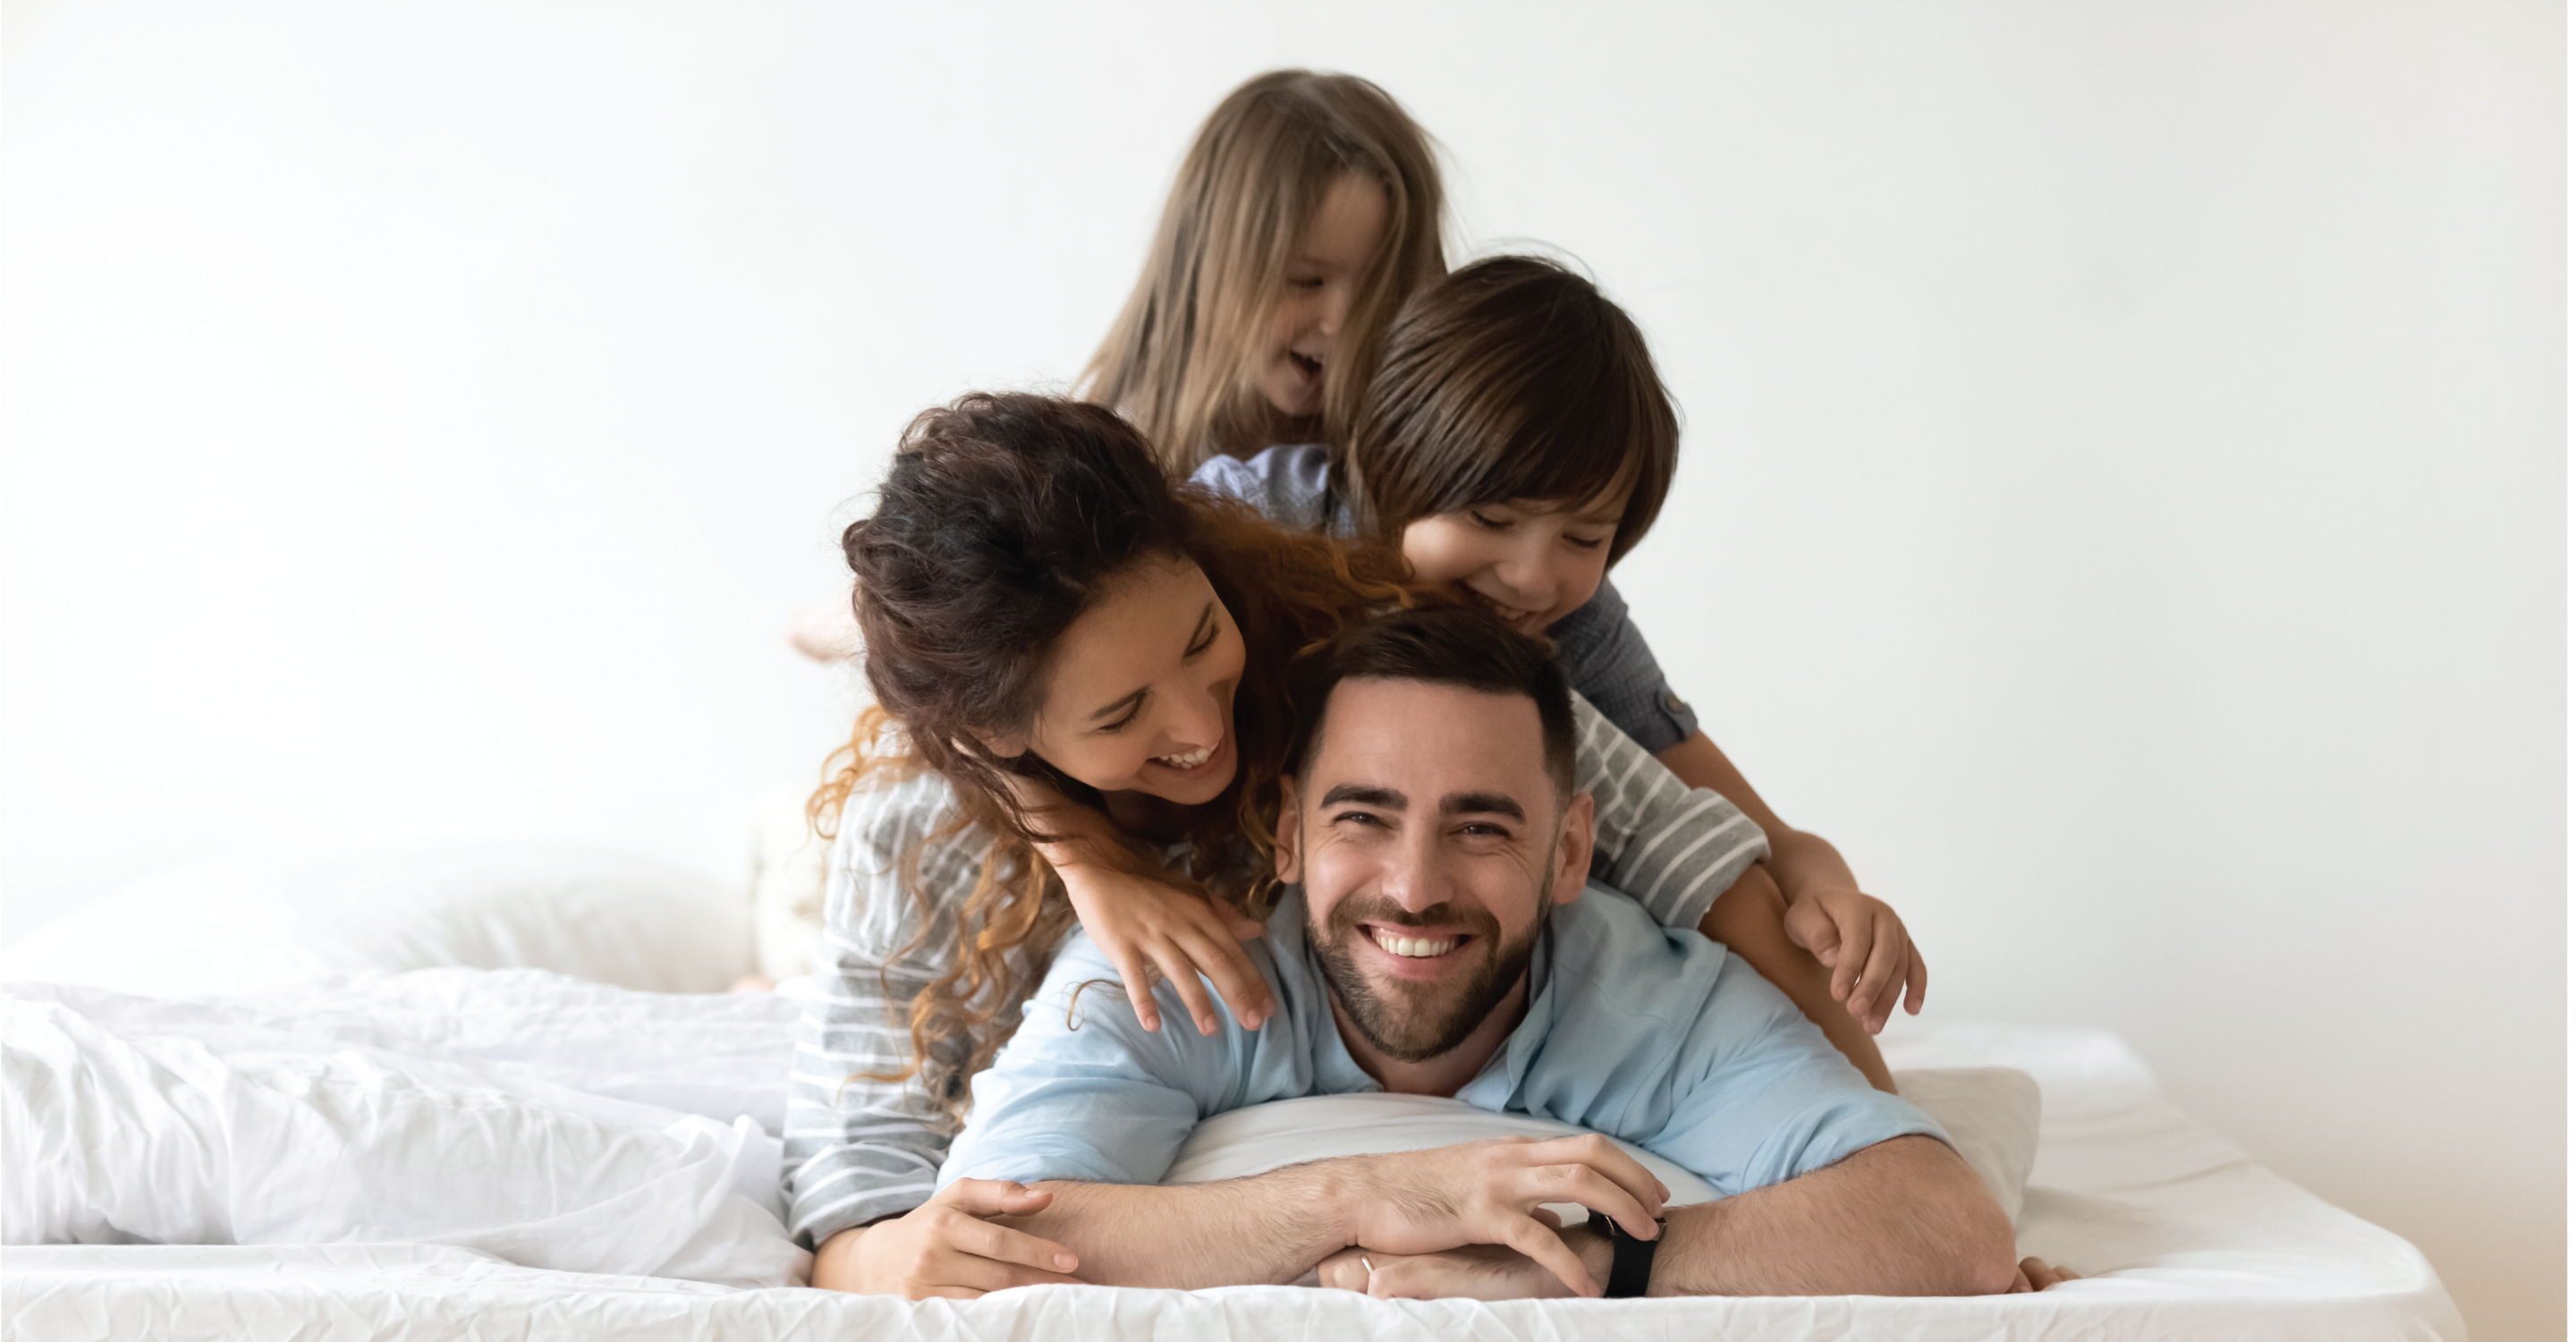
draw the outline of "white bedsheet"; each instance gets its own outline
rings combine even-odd
[[[260,1075],[312,1074],[315,1059],[402,1076],[411,1084],[664,1134],[676,1148],[733,1134],[725,1172],[672,1180],[668,1208],[731,1208],[691,1226],[697,1258],[614,1273],[542,1267],[515,1242],[18,1246],[0,1264],[0,1314],[9,1337],[377,1338],[806,1336],[887,1338],[1184,1337],[1403,1339],[1727,1337],[2461,1339],[2461,1321],[2426,1262],[2412,1247],[2276,1178],[2161,1099],[2146,1068],[2116,1038],[2096,1031],[1919,1025],[1888,1048],[1896,1068],[2004,1065],[2031,1072],[2043,1090],[2041,1142],[2019,1221],[2021,1248],[2088,1274],[2042,1295],[1949,1301],[1871,1298],[1509,1302],[1378,1302],[1339,1292],[1262,1286],[1190,1293],[1083,1287],[1030,1288],[963,1304],[856,1298],[792,1287],[746,1288],[641,1274],[676,1266],[722,1280],[789,1279],[774,1220],[758,1203],[771,1170],[791,1000],[637,993],[535,972],[444,969],[339,984],[270,998],[163,1003],[80,989],[13,986],[11,1044],[36,1048],[50,1031],[95,1031],[151,1057],[232,1060]],[[415,1159],[469,1206],[478,1165],[443,1164],[417,1144],[378,1159]],[[10,1182],[21,1185],[33,1152],[13,1129]],[[355,1212],[268,1207],[279,1225]],[[626,1254],[636,1264],[663,1250],[655,1241]],[[10,1119],[41,1128],[41,1110]]]

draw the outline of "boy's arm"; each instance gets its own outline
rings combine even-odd
[[[1902,923],[1884,903],[1865,894],[1840,852],[1822,836],[1789,827],[1771,808],[1704,731],[1694,730],[1687,738],[1655,756],[1680,782],[1721,794],[1761,828],[1771,851],[1765,862],[1785,904],[1782,914],[1793,942],[1830,969],[1830,999],[1866,1019],[1870,1033],[1882,1026],[1902,994],[1909,1010],[1919,1012],[1928,983],[1925,967]],[[1773,972],[1771,964],[1757,963],[1764,973],[1806,1007],[1808,998]],[[1827,1024],[1839,1044],[1844,1037]]]
[[[1897,1094],[1891,1073],[1864,1022],[1846,1010],[1834,991],[1829,970],[1813,956],[1791,942],[1784,927],[1787,905],[1766,866],[1756,863],[1714,903],[1698,927],[1703,935],[1725,946],[1777,988],[1799,1009],[1879,1092]]]

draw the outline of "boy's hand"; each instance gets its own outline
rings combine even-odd
[[[1269,984],[1249,960],[1240,943],[1263,935],[1263,926],[1198,892],[1130,870],[1088,864],[1057,867],[1079,921],[1118,971],[1139,1020],[1147,1030],[1159,1030],[1160,1019],[1153,991],[1156,974],[1169,979],[1183,998],[1201,1035],[1217,1033],[1218,1019],[1200,977],[1206,975],[1244,1029],[1258,1029],[1277,1009]]]
[[[1901,919],[1886,903],[1852,888],[1804,891],[1787,909],[1783,923],[1791,941],[1812,953],[1830,972],[1831,992],[1873,1035],[1882,1029],[1902,994],[1909,1014],[1920,1014],[1929,974]]]

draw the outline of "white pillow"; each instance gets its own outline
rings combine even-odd
[[[340,975],[448,966],[542,969],[646,991],[711,992],[725,989],[752,967],[745,902],[712,880],[645,859],[573,848],[530,844],[484,844],[373,853],[317,865],[235,862],[180,867],[121,887],[41,927],[0,953],[0,980],[75,983],[159,996],[261,993]]]
[[[1572,1125],[1522,1114],[1498,1114],[1449,1098],[1369,1093],[1306,1097],[1253,1106],[1212,1116],[1196,1127],[1163,1180],[1167,1185],[1243,1177],[1305,1160],[1426,1149],[1495,1137],[1522,1136],[1542,1139],[1584,1131]],[[2039,1090],[2030,1077],[2014,1069],[1989,1067],[1895,1072],[1899,1093],[1939,1123],[2009,1216],[2017,1221],[2038,1138]],[[1662,1157],[1622,1141],[1620,1145],[1667,1185],[1671,1207],[1713,1200],[1717,1192],[1702,1179]],[[1563,1219],[1580,1219],[1585,1212],[1570,1205],[1552,1207]]]

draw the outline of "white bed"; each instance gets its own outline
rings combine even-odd
[[[748,950],[712,951],[705,909],[732,906],[671,876],[520,852],[413,864],[436,873],[360,914],[330,880],[174,879],[99,906],[10,949],[7,977],[247,989],[185,1001],[18,981],[7,992],[9,1239],[263,1239],[244,1244],[19,1243],[0,1264],[0,1312],[8,1337],[349,1338],[828,1336],[882,1338],[1172,1337],[1527,1338],[2462,1338],[2463,1325],[2437,1278],[2413,1247],[2274,1176],[2162,1099],[2146,1066],[2113,1035],[2082,1030],[1917,1022],[1887,1042],[1898,1071],[1998,1066],[2027,1071],[2042,1093],[2037,1147],[2017,1223],[2022,1249],[2087,1274],[2041,1295],[1962,1300],[1872,1298],[1398,1303],[1294,1286],[1183,1292],[1048,1287],[961,1304],[854,1298],[795,1287],[803,1265],[774,1218],[778,1115],[792,999],[635,988],[710,988]],[[314,967],[333,958],[366,972],[316,982]],[[247,924],[269,953],[217,943]],[[543,869],[543,890],[494,875]],[[210,902],[238,906],[230,919],[199,917]]]

